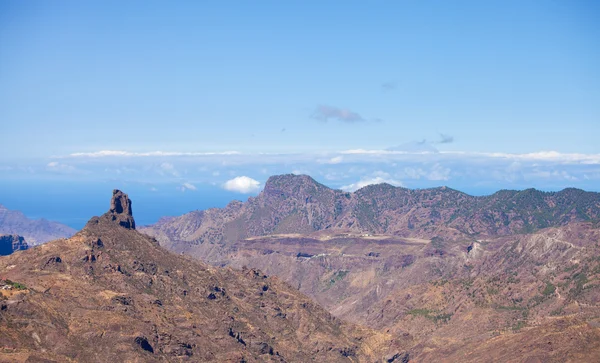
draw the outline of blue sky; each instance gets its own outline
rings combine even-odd
[[[149,190],[168,182],[172,191],[194,191],[186,186],[211,185],[222,188],[234,178],[244,193],[256,193],[270,173],[305,172],[331,186],[352,189],[369,182],[386,181],[414,188],[445,184],[471,191],[529,187],[552,189],[573,186],[598,191],[600,176],[600,3],[593,1],[260,1],[181,1],[169,4],[163,1],[7,1],[0,1],[0,171],[5,180],[115,181],[148,186]]]

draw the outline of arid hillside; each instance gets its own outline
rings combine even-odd
[[[576,189],[566,189],[559,192],[543,192],[533,189],[518,191],[503,190],[489,196],[475,197],[446,187],[413,190],[384,184],[370,185],[351,193],[331,189],[317,182],[307,175],[290,175],[270,176],[261,193],[244,203],[237,201],[231,202],[226,208],[192,212],[182,216],[164,218],[154,225],[143,228],[144,232],[154,236],[165,245],[181,243],[188,244],[225,244],[250,237],[292,233],[307,233],[325,230],[424,238],[438,237],[447,240],[459,240],[520,233],[528,233],[544,228],[561,226],[572,222],[600,221],[600,193],[587,192]]]
[[[192,259],[166,251],[154,240],[137,232],[131,212],[131,203],[125,194],[115,190],[109,212],[91,219],[85,228],[69,239],[58,240],[0,258],[1,301],[0,306],[0,361],[113,362],[192,361],[279,361],[295,362],[318,361],[395,361],[397,357],[406,356],[400,340],[393,340],[389,334],[377,332],[340,321],[311,300],[279,279],[270,277],[255,269],[237,271],[227,268],[215,268]]]
[[[411,359],[426,361],[481,361],[486,355],[500,361],[591,361],[600,359],[600,231],[597,220],[599,207],[598,194],[571,189],[556,193],[545,193],[534,190],[502,191],[487,197],[473,197],[445,188],[415,191],[384,185],[369,186],[351,194],[329,189],[304,176],[272,177],[261,194],[245,203],[234,202],[223,210],[213,209],[168,219],[143,229],[171,249],[219,266],[258,268],[268,274],[277,276],[311,297],[337,317],[390,334],[409,343]]]

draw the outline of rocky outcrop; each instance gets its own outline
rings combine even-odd
[[[16,235],[0,235],[0,256],[9,255],[16,251],[21,250],[27,250],[29,247],[24,238],[20,236]]]
[[[127,194],[126,194],[119,190],[115,189],[112,196],[110,204],[110,209],[106,215],[112,220],[117,222],[121,226],[128,229],[135,229],[135,223],[132,212],[132,203]]]

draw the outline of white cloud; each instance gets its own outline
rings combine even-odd
[[[166,162],[164,162],[160,164],[158,171],[158,173],[162,175],[167,174],[173,175],[175,177],[179,177],[180,173],[178,172],[173,164]]]
[[[407,152],[400,151],[384,150],[375,150],[355,149],[350,149],[352,150],[347,150],[339,152],[342,154],[350,154],[348,155],[357,154],[362,154],[373,155],[386,154],[390,155],[391,154],[406,154]]]
[[[544,151],[529,153],[523,153],[519,154],[513,153],[479,153],[459,152],[453,151],[455,152],[441,152],[445,154],[454,154],[490,157],[491,158],[498,158],[522,160],[533,161],[549,161],[568,164],[572,163],[591,164],[600,164],[600,154],[563,153],[555,151]]]
[[[376,149],[372,150],[364,149],[352,149],[348,150],[340,151],[340,154],[347,155],[421,155],[436,154],[439,152],[435,149],[429,150],[419,150],[415,151],[401,150],[384,150]]]
[[[405,167],[402,174],[403,174],[408,178],[417,180],[422,178],[428,180],[437,181],[446,180],[450,179],[450,175],[451,171],[449,168],[445,167],[438,163],[435,163],[428,171],[420,167]]]
[[[521,161],[544,161],[560,163],[589,164],[600,164],[600,154],[562,153],[555,151],[543,151],[528,153],[482,152],[449,151],[425,150],[410,148],[406,150],[392,149],[353,149],[330,153],[326,158],[317,159],[320,164],[336,164],[342,162],[352,162],[353,159],[347,160],[342,156],[370,156],[380,158],[399,159],[404,160],[415,156],[433,158],[443,157],[447,159],[483,158],[520,160]],[[79,152],[70,154],[65,157],[78,158],[141,157],[187,157],[199,156],[203,157],[218,156],[230,156],[226,161],[242,164],[262,162],[299,161],[314,159],[315,155],[310,153],[285,154],[261,152],[254,154],[241,153],[237,151],[209,152],[186,152],[178,151],[168,152],[162,151],[134,152],[118,150],[103,150],[94,152]],[[257,159],[257,155],[262,156]]]
[[[226,182],[242,175],[262,176],[261,181],[270,175],[291,173],[312,175],[337,188],[354,189],[375,182],[403,183],[409,187],[427,187],[447,185],[460,189],[484,184],[487,189],[514,189],[532,187],[551,189],[571,186],[589,190],[598,190],[597,181],[600,177],[600,154],[562,153],[555,151],[544,151],[524,153],[452,151],[428,152],[419,148],[389,149],[382,147],[370,149],[356,149],[341,151],[319,151],[280,153],[252,152],[245,153],[149,152],[107,151],[73,154],[79,157],[66,156],[36,161],[30,165],[4,165],[3,171],[25,175],[30,170],[38,175],[60,174],[80,178],[86,176],[95,180],[121,178],[131,181],[143,181],[149,183],[169,182],[174,187],[183,188],[182,183],[188,181],[225,187]],[[257,191],[256,183],[246,185],[244,192]],[[227,185],[235,190],[240,190],[240,180]],[[378,170],[389,175],[376,174]]]
[[[51,161],[53,162],[49,162],[46,166],[46,170],[51,172],[69,174],[80,173],[83,172],[79,170],[75,167],[71,165],[57,162],[55,161]]]
[[[563,170],[564,171],[553,170],[555,171],[541,170],[534,170],[534,172],[529,174],[528,176],[534,176],[532,177],[551,179],[557,180],[558,179],[562,179],[570,181],[575,181],[579,180],[577,177],[573,176],[567,172]]]
[[[260,182],[246,176],[239,176],[225,182],[223,186],[224,190],[232,191],[245,194],[256,192],[260,189]]]
[[[477,152],[453,151],[441,151],[438,153],[447,158],[459,159],[474,158],[480,158],[507,159],[529,161],[544,161],[571,164],[600,164],[600,154],[562,153],[555,151],[544,151],[528,153]],[[400,157],[413,155],[436,156],[437,152],[425,151],[411,151],[391,150],[369,149],[351,149],[338,152],[340,154],[345,155],[388,156],[392,158],[396,156]]]
[[[321,174],[326,180],[333,181],[343,180],[349,177],[350,176],[346,173],[342,172],[330,171],[331,172],[321,173]]]
[[[186,182],[187,183],[184,183],[179,187],[177,189],[183,192],[187,191],[185,190],[189,190],[193,191],[197,190],[197,187],[194,185],[190,183]]]
[[[430,180],[435,180],[439,181],[444,180],[448,180],[450,175],[451,170],[448,168],[444,167],[438,163],[436,163],[431,169],[429,173],[428,173],[426,177]]]
[[[337,156],[332,158],[327,161],[328,164],[338,164],[342,162],[343,161],[343,157],[341,156]]]
[[[168,163],[164,162],[166,163],[162,163],[160,166],[163,170],[167,171],[174,170],[174,166],[172,164]]]
[[[399,181],[392,178],[388,173],[380,171],[376,171],[373,175],[369,177],[365,177],[361,178],[358,182],[347,185],[341,187],[342,190],[347,191],[353,192],[364,187],[369,185],[386,183],[395,186],[403,186],[402,182]]]
[[[201,156],[224,155],[236,155],[241,154],[236,151],[214,152],[166,152],[162,151],[140,152],[133,152],[114,150],[102,150],[95,152],[82,152],[74,153],[67,155],[70,157],[89,157],[93,158],[104,157],[149,157],[172,156]]]

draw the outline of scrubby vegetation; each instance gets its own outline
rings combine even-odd
[[[24,290],[28,288],[25,285],[18,282],[14,282],[8,279],[4,280],[4,282],[5,284],[11,286],[16,289],[19,290]]]
[[[453,314],[449,313],[439,313],[439,314],[435,311],[427,309],[412,309],[407,312],[408,315],[417,316],[422,316],[436,323],[444,323],[448,322],[451,318]]]

